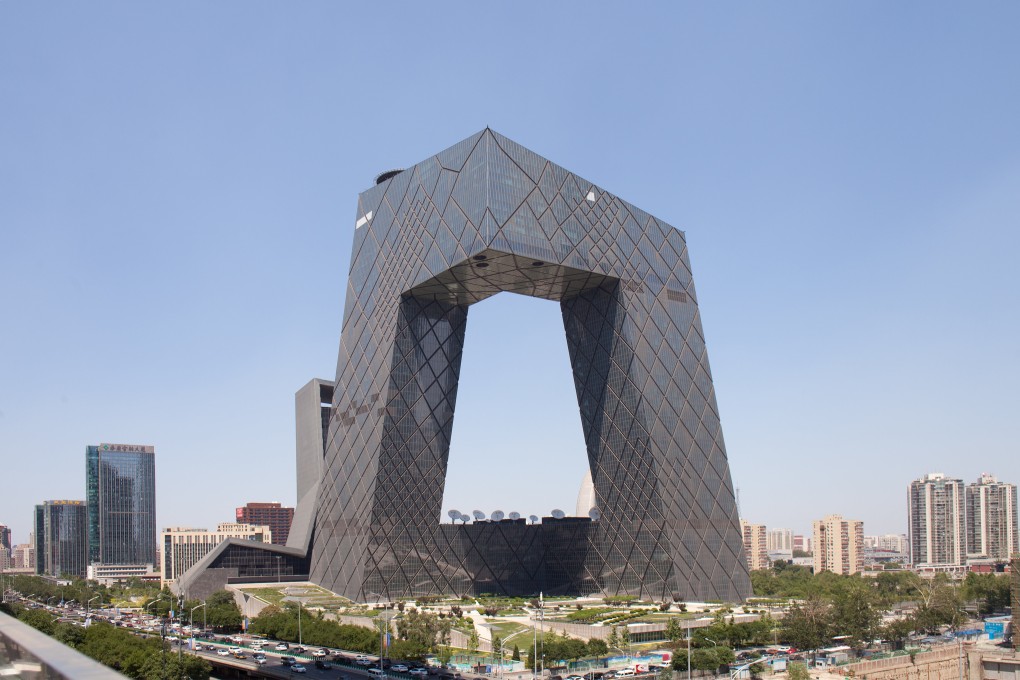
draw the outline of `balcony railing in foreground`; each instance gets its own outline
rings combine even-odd
[[[124,680],[124,676],[95,661],[8,615],[0,612],[0,676],[7,678],[23,678],[27,680]]]

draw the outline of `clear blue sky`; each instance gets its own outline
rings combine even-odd
[[[0,519],[27,541],[33,504],[52,498],[84,498],[84,447],[102,441],[156,445],[159,525],[213,526],[249,499],[294,502],[293,393],[310,378],[334,376],[357,195],[381,170],[411,165],[488,125],[687,232],[732,471],[747,519],[807,532],[813,519],[832,512],[864,520],[866,533],[905,532],[905,488],[910,480],[934,469],[971,480],[984,470],[1020,483],[1020,291],[1016,262],[1020,244],[1020,5],[1014,2],[554,3],[121,2],[41,3],[8,1],[0,6]],[[445,508],[542,512],[572,507],[586,459],[556,304],[503,294],[471,309]]]

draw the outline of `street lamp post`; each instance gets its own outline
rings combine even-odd
[[[299,636],[299,646],[303,646],[302,630],[301,617],[302,605],[302,601],[298,598],[299,612],[298,620]]]
[[[91,602],[97,599],[100,599],[101,596],[96,596],[88,600],[87,604],[86,613],[86,622],[89,618],[90,614],[90,606]]]
[[[277,566],[278,583],[282,582],[281,581],[281,561],[282,555],[275,555]]]
[[[687,632],[687,680],[691,680],[691,627],[692,626],[688,625]]]
[[[190,622],[189,624],[192,630],[192,639],[194,639],[194,622],[193,617],[195,609],[203,608],[203,635],[205,628],[204,624],[205,610],[206,603],[204,602],[190,609]]]

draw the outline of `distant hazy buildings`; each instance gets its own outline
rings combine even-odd
[[[36,564],[35,555],[35,550],[32,544],[34,541],[34,536],[28,544],[21,544],[15,545],[12,551],[12,567],[16,570],[23,570],[34,569]]]
[[[80,500],[49,500],[35,507],[36,573],[57,577],[66,576],[85,577],[87,565],[86,532],[86,503]]]
[[[765,524],[754,524],[742,519],[740,524],[746,558],[749,570],[760,570],[769,568],[770,564],[768,556],[766,529]]]
[[[223,523],[218,525],[216,531],[209,531],[203,528],[193,528],[173,527],[165,529],[162,533],[162,586],[174,582],[178,577],[193,566],[222,542],[230,538],[267,543],[273,543],[272,530],[267,526],[254,526],[249,524]]]
[[[864,536],[864,547],[870,550],[908,555],[909,551],[907,536],[904,534],[888,534],[879,536]]]
[[[778,552],[789,552],[792,557],[793,545],[793,533],[791,529],[777,528],[767,530],[766,539],[766,548],[769,553]]]
[[[812,553],[812,540],[810,536],[797,535],[793,535],[793,550],[809,554]]]
[[[813,541],[814,545],[813,560],[815,573],[826,571],[846,575],[858,573],[863,569],[864,562],[863,539],[863,522],[854,520],[845,520],[839,515],[830,515],[813,523]]]
[[[978,481],[970,484],[966,488],[966,523],[967,557],[972,560],[988,560],[996,562],[1007,562],[1017,550],[1018,546],[1017,501],[1017,485],[999,482],[993,475],[982,474]]]
[[[931,473],[910,483],[908,494],[908,538],[911,564],[916,568],[948,566],[963,567],[966,561],[966,510],[963,480],[950,478],[941,473]]]
[[[86,495],[88,506],[88,564],[131,566],[132,571],[145,565],[158,565],[155,505],[155,472],[154,447],[146,445],[103,444],[86,448]]]
[[[7,525],[0,524],[0,547],[6,547],[9,551],[13,549],[11,529]]]
[[[249,502],[245,506],[236,508],[236,520],[238,524],[254,525],[259,527],[268,526],[272,533],[272,541],[265,541],[280,545],[286,545],[294,515],[294,507],[283,507],[280,502]]]

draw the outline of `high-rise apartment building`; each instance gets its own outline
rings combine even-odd
[[[766,539],[767,549],[769,553],[776,552],[787,552],[791,553],[794,549],[793,540],[793,533],[791,529],[776,528],[767,530]]]
[[[752,571],[765,569],[769,568],[769,562],[767,546],[766,526],[762,524],[753,524],[741,518],[740,524],[748,567]]]
[[[949,478],[941,473],[931,473],[910,483],[908,491],[908,538],[911,564],[915,566],[964,566],[966,559],[966,514],[964,485],[962,480]]]
[[[226,539],[231,538],[267,543],[272,543],[272,532],[269,526],[256,526],[248,524],[220,523],[216,531],[211,532],[203,528],[170,527],[162,531],[162,572],[161,581],[163,585],[174,581],[182,574],[193,566]]]
[[[812,553],[812,540],[811,536],[795,535],[793,537],[793,550],[797,551],[801,551],[805,553]]]
[[[286,545],[290,529],[294,516],[294,507],[284,507],[278,502],[249,502],[245,506],[236,508],[236,523],[260,526],[268,526],[272,532],[272,544]]]
[[[813,557],[815,574],[825,571],[846,575],[858,573],[863,570],[864,561],[863,540],[863,522],[854,520],[845,520],[839,515],[830,515],[813,523],[813,542],[814,546]]]
[[[80,500],[51,500],[35,506],[36,574],[58,577],[65,576],[85,577],[87,565],[86,530],[86,503]]]
[[[0,544],[0,573],[9,570],[13,565],[12,551],[8,548]]]
[[[88,509],[88,559],[90,564],[109,565],[158,565],[155,505],[155,474],[154,447],[146,445],[104,444],[88,446],[86,452],[86,486]]]
[[[999,482],[994,476],[983,473],[977,481],[966,486],[966,511],[967,557],[973,559],[981,559],[1005,562],[1009,560],[1018,548],[1017,486],[1013,484]]]
[[[7,525],[0,524],[0,547],[5,547],[9,550],[13,549],[11,529]]]

